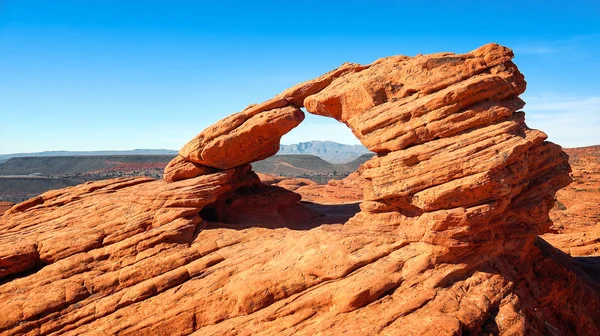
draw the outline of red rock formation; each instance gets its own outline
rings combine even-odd
[[[593,335],[600,334],[600,284],[590,276],[594,271],[536,237],[549,229],[555,191],[569,183],[569,167],[561,147],[545,141],[544,133],[526,128],[519,98],[526,84],[512,61],[511,50],[492,44],[463,55],[446,53],[413,57],[386,57],[366,66],[347,64],[314,80],[293,87],[270,101],[251,107],[208,128],[187,144],[165,171],[165,181],[125,179],[91,183],[46,194],[11,208],[0,221],[0,334],[185,334],[204,335],[227,334],[345,334],[456,335],[462,334]],[[359,183],[365,187],[361,211],[348,222],[343,218],[354,205],[299,206],[299,195],[276,186],[263,186],[246,164],[273,154],[281,135],[302,121],[301,108],[345,122],[368,148],[379,154],[361,168]],[[315,219],[313,210],[322,211],[325,216]]]
[[[1,217],[4,213],[5,212],[13,206],[14,204],[10,202],[0,202],[0,215]]]
[[[202,165],[194,162],[188,161],[180,155],[178,156],[168,163],[168,164],[165,168],[163,175],[163,180],[171,182],[186,179],[209,174],[218,171],[218,169]]]
[[[264,184],[280,187],[295,192],[300,195],[302,200],[315,203],[324,204],[333,204],[356,203],[363,200],[363,184],[358,172],[354,172],[342,180],[331,180],[325,185],[318,184],[310,179],[300,178],[289,178],[258,173],[259,177]]]
[[[358,175],[356,172],[342,180],[331,180],[325,185],[321,185],[314,183],[309,184],[297,183],[299,179],[285,180],[276,184],[279,186],[285,188],[296,187],[293,190],[302,196],[303,200],[316,203],[325,204],[332,204],[355,203],[363,200],[363,190],[362,186],[358,180]]]
[[[276,154],[280,147],[280,137],[299,124],[304,118],[303,112],[295,106],[286,106],[287,100],[276,100],[259,105],[251,106],[241,112],[237,113],[206,129],[191,140],[181,149],[178,156],[166,167],[164,177],[165,181],[174,181],[202,175],[218,170],[228,169],[267,158]]]
[[[553,224],[549,233],[543,236],[543,238],[566,253],[575,256],[600,256],[600,146],[592,146],[588,147],[564,149],[569,156],[570,165],[573,169],[571,175],[574,181],[571,185],[558,191],[556,196],[557,202],[550,214]]]

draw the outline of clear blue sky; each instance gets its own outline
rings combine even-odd
[[[54,1],[0,0],[0,153],[29,152],[52,150],[82,150],[156,148],[179,149],[185,142],[210,124],[253,103],[263,101],[292,85],[319,75],[346,62],[369,63],[380,57],[397,54],[411,55],[444,51],[467,52],[489,42],[496,42],[515,49],[515,60],[529,83],[525,98],[528,125],[546,131],[551,139],[566,147],[600,144],[600,1],[292,1],[125,1],[96,0]],[[309,118],[282,140],[287,143],[316,139],[356,143],[349,130],[331,120],[317,116]]]

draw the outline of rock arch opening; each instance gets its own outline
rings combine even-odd
[[[377,155],[365,163],[360,175],[364,199],[360,212],[352,220],[355,224],[382,223],[410,241],[426,241],[432,243],[442,234],[471,247],[475,241],[503,241],[511,237],[526,237],[530,240],[549,227],[548,209],[553,205],[555,191],[569,182],[567,161],[559,146],[545,141],[545,133],[527,128],[521,110],[525,103],[518,96],[525,91],[526,83],[512,60],[512,50],[495,44],[489,44],[466,54],[444,53],[412,57],[394,56],[380,59],[369,65],[346,64],[320,77],[292,87],[264,103],[252,105],[206,129],[182,148],[179,156],[165,168],[164,180],[171,181],[242,167],[277,154],[281,137],[305,120],[304,107],[308,113],[332,118],[347,125],[364,146]],[[542,209],[540,211],[518,212],[510,209],[524,208]],[[244,168],[248,174],[253,174],[249,168]],[[261,182],[255,177],[255,186]]]

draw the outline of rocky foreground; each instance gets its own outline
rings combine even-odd
[[[254,105],[211,126],[185,145],[165,170],[164,180],[141,178],[105,180],[50,192],[10,208],[0,219],[0,334],[61,335],[151,334],[171,335],[330,334],[450,335],[471,334],[532,335],[600,335],[600,284],[592,269],[537,237],[552,227],[549,215],[557,191],[570,183],[568,158],[559,146],[546,141],[545,133],[526,127],[520,96],[526,85],[507,48],[491,44],[462,55],[443,53],[430,55],[386,57],[366,66],[347,64],[316,79],[297,85],[263,104]],[[345,123],[369,150],[378,153],[350,180],[328,187],[363,188],[362,204],[304,204],[299,194],[324,195],[305,181],[262,183],[249,164],[277,153],[280,137],[304,120],[303,106],[310,113],[331,117]]]

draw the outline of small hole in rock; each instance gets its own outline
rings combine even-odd
[[[200,217],[204,220],[210,222],[219,222],[218,217],[216,209],[213,207],[206,207],[199,212]]]

